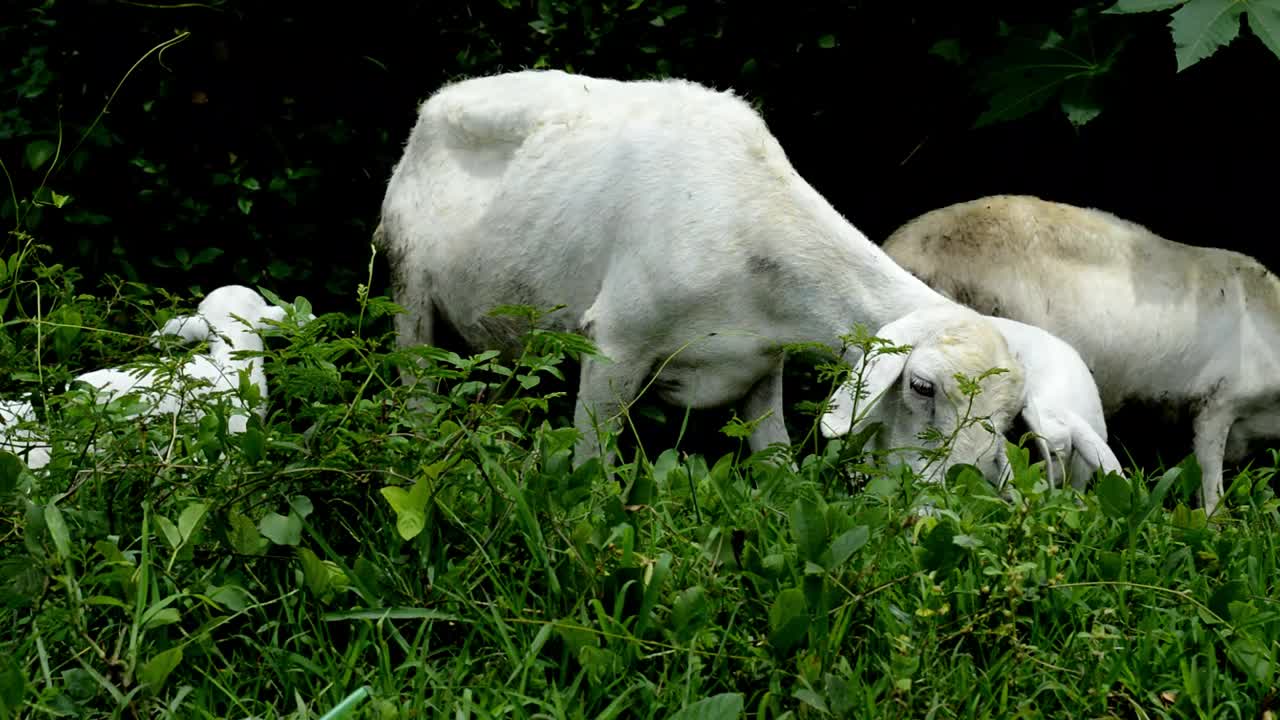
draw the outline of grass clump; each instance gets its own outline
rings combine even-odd
[[[225,406],[214,404],[204,419],[136,417],[126,400],[105,407],[78,402],[61,388],[75,372],[143,354],[162,364],[182,355],[149,347],[147,334],[187,301],[123,283],[94,296],[77,290],[75,270],[33,263],[7,274],[0,346],[6,397],[31,392],[55,444],[50,465],[32,473],[12,454],[0,453],[0,622],[6,627],[0,659],[0,714],[6,717],[351,718],[1213,717],[1258,718],[1277,706],[1280,631],[1274,467],[1241,473],[1229,487],[1230,517],[1216,524],[1189,507],[1199,480],[1194,458],[1159,474],[1102,477],[1086,495],[1049,487],[1023,447],[1008,446],[1015,477],[1001,495],[969,466],[933,486],[867,455],[864,434],[816,445],[792,470],[738,450],[714,458],[672,447],[605,470],[594,462],[573,470],[562,366],[590,346],[572,335],[532,331],[522,356],[460,355],[435,348],[397,349],[385,322],[396,306],[359,288],[356,314],[325,313],[303,327],[288,321],[269,333],[265,359],[272,397],[242,435],[225,433]],[[414,367],[421,380],[411,389],[396,377],[399,367]],[[725,433],[740,440],[744,426],[735,421]]]

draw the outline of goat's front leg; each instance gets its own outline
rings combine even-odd
[[[586,356],[582,358],[579,388],[575,411],[575,426],[579,434],[575,448],[573,466],[577,468],[592,458],[599,457],[605,467],[612,462],[616,450],[605,447],[607,435],[619,433],[622,426],[621,418],[627,405],[634,400],[646,376],[649,364],[637,361],[623,353],[611,353],[601,348],[605,358]]]
[[[1210,404],[1199,411],[1194,422],[1194,451],[1201,468],[1202,481],[1201,492],[1201,501],[1207,515],[1211,516],[1218,507],[1223,491],[1223,475],[1224,455],[1230,429],[1236,418],[1229,408],[1219,405]]]
[[[783,413],[783,360],[781,356],[770,369],[768,374],[757,382],[743,399],[741,406],[748,422],[764,417],[748,438],[748,445],[753,453],[757,453],[775,444],[790,445],[790,438],[786,428]]]

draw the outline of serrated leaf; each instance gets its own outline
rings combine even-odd
[[[1258,39],[1280,59],[1280,0],[1267,0],[1259,1],[1249,2],[1246,12],[1250,29]]]
[[[1238,35],[1241,23],[1240,16],[1245,11],[1245,5],[1235,0],[1190,0],[1173,14],[1170,25],[1174,39],[1178,73],[1211,55],[1234,40]]]
[[[70,555],[70,540],[69,531],[60,509],[51,501],[44,509],[44,520],[60,559],[67,559]]]
[[[804,594],[800,589],[792,587],[780,592],[771,606],[769,615],[771,632],[768,642],[780,651],[785,652],[803,639],[808,628],[809,620],[807,605]]]
[[[24,156],[29,167],[33,170],[37,170],[45,164],[54,154],[57,148],[56,144],[51,141],[45,140],[37,140],[26,144]]]
[[[1187,0],[1118,0],[1115,4],[1103,11],[1104,14],[1125,14],[1149,12],[1169,9],[1182,4]]]
[[[162,688],[167,678],[178,665],[182,659],[182,647],[176,647],[165,651],[151,658],[139,671],[139,678],[150,687],[153,692],[157,691]]]
[[[272,542],[279,545],[295,546],[301,541],[301,520],[293,513],[286,517],[273,512],[263,517],[258,526],[261,533]]]
[[[1101,112],[1101,105],[1096,99],[1092,84],[1081,78],[1076,78],[1065,84],[1060,102],[1061,109],[1075,127],[1081,127],[1097,117]]]
[[[723,693],[711,696],[687,705],[668,717],[668,720],[735,720],[742,715],[744,707],[744,696],[740,693]]]

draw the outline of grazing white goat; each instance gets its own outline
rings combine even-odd
[[[438,90],[423,105],[387,188],[373,242],[389,255],[394,299],[408,311],[396,317],[401,347],[433,343],[436,312],[472,347],[515,351],[522,324],[489,314],[496,305],[566,306],[545,318],[546,327],[585,334],[606,357],[583,357],[575,415],[575,467],[596,456],[609,463],[614,450],[599,447],[594,422],[616,433],[621,413],[661,364],[655,387],[666,402],[697,409],[739,401],[748,420],[768,416],[748,439],[753,452],[789,440],[782,418],[783,343],[820,341],[835,349],[855,322],[876,329],[917,310],[938,306],[930,321],[895,325],[896,340],[916,346],[908,360],[884,363],[878,386],[899,382],[903,389],[875,406],[888,423],[880,445],[909,446],[930,423],[948,435],[957,427],[956,413],[942,405],[956,398],[954,372],[974,377],[994,367],[1008,370],[986,378],[971,414],[990,418],[995,434],[972,422],[957,434],[950,457],[935,472],[965,461],[994,477],[1005,460],[1003,434],[1021,408],[1023,377],[999,332],[980,315],[948,300],[895,264],[798,174],[759,114],[736,95],[678,79],[625,82],[548,70],[515,72],[455,82]],[[839,402],[823,421],[824,432],[848,431],[847,409]]]
[[[247,427],[248,402],[238,394],[240,371],[248,369],[250,383],[256,385],[264,402],[268,392],[262,357],[235,357],[238,351],[261,352],[264,348],[263,340],[254,331],[267,328],[266,320],[284,321],[285,310],[270,304],[254,290],[240,285],[226,285],[211,291],[200,304],[195,316],[177,316],[166,322],[153,336],[176,335],[186,341],[208,340],[208,352],[195,354],[169,377],[167,372],[156,369],[109,368],[92,371],[74,378],[92,387],[100,403],[134,392],[148,405],[145,415],[182,413],[195,397],[229,391],[233,409],[227,420],[227,432],[240,434]],[[265,403],[258,407],[259,416],[265,415]],[[198,419],[205,411],[197,409],[193,416]],[[189,378],[198,381],[188,386]]]
[[[0,450],[11,452],[23,459],[29,468],[36,469],[46,466],[50,458],[50,446],[35,430],[25,427],[18,427],[19,424],[37,422],[32,403],[24,400],[2,400],[0,404]]]
[[[1058,486],[1060,475],[1065,474],[1077,490],[1084,490],[1096,470],[1124,475],[1121,464],[1107,443],[1107,429],[1099,391],[1088,366],[1072,346],[1041,328],[1001,317],[990,317],[1003,334],[1016,360],[1022,365],[1026,378],[1025,404],[1021,415],[1030,430],[1037,435],[1036,444],[1046,464],[1046,476],[1051,485]]]
[[[1274,436],[1280,431],[1280,357],[1280,281],[1255,259],[1234,251],[1192,246],[1164,239],[1144,227],[1104,211],[1047,201],[1033,196],[997,195],[959,203],[925,213],[896,230],[883,247],[890,256],[940,292],[985,314],[1009,317],[1046,329],[1075,347],[1092,370],[1108,415],[1130,400],[1155,402],[1191,414],[1195,453],[1202,468],[1201,502],[1208,514],[1216,510],[1223,492],[1223,460],[1238,461],[1251,438]]]

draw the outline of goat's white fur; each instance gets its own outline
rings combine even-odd
[[[269,303],[253,289],[237,285],[226,285],[213,290],[202,300],[194,316],[177,316],[167,322],[152,335],[157,341],[161,335],[175,335],[185,342],[208,340],[208,352],[195,354],[174,372],[172,380],[156,369],[109,368],[92,371],[79,376],[74,380],[86,383],[95,391],[99,402],[105,402],[135,392],[147,403],[147,415],[179,413],[190,407],[194,397],[227,392],[233,407],[226,424],[228,433],[241,433],[247,428],[248,401],[239,395],[239,379],[241,370],[247,370],[250,382],[257,386],[262,402],[256,410],[261,418],[264,414],[268,389],[261,356],[237,357],[238,351],[261,352],[264,348],[263,340],[255,331],[267,328],[266,320],[279,322],[285,320],[285,310]],[[197,407],[192,416],[198,420],[205,412]],[[188,378],[197,381],[188,386]]]
[[[972,413],[991,417],[995,436],[975,424],[959,440],[947,463],[970,462],[991,473],[1005,459],[1002,434],[1020,407],[1023,376],[998,331],[976,313],[946,299],[893,263],[798,174],[758,113],[739,97],[683,80],[621,82],[550,70],[514,72],[452,83],[424,102],[387,187],[374,240],[390,260],[394,299],[407,310],[396,321],[401,347],[433,343],[433,312],[438,312],[473,347],[515,351],[521,325],[488,313],[495,305],[567,306],[543,319],[546,326],[587,335],[606,358],[583,357],[575,419],[580,434],[574,464],[613,453],[598,446],[593,420],[616,433],[619,415],[658,364],[670,358],[655,382],[660,396],[673,404],[699,409],[739,400],[748,420],[768,416],[748,439],[753,452],[789,440],[782,418],[782,343],[818,341],[834,347],[856,322],[877,329],[913,311],[939,305],[934,318],[949,325],[946,334],[917,323],[896,326],[916,347],[911,360],[879,378],[884,385],[918,372],[942,391],[957,369],[973,377],[995,366],[1009,370],[986,379]],[[917,423],[895,422],[880,443],[910,445],[934,408],[909,399]],[[955,424],[939,412],[941,431]]]
[[[1045,462],[1047,478],[1051,485],[1058,486],[1060,475],[1069,478],[1076,490],[1084,490],[1096,471],[1123,473],[1122,465],[1107,443],[1107,429],[1099,391],[1088,366],[1072,346],[1042,328],[1001,317],[990,317],[1003,334],[1016,360],[1022,365],[1026,378],[1025,399],[1022,418],[1036,438],[1036,444]]]
[[[41,434],[31,427],[37,420],[32,403],[26,400],[0,400],[0,450],[11,452],[23,459],[29,468],[34,469],[42,468],[49,463],[51,449]]]
[[[1162,238],[1144,227],[1101,210],[1047,201],[1033,196],[997,195],[959,203],[925,213],[896,230],[883,247],[891,257],[942,293],[985,314],[1007,316],[1046,329],[1072,345],[1091,368],[1108,415],[1130,399],[1159,402],[1191,413],[1195,453],[1202,467],[1201,503],[1210,515],[1218,506],[1223,490],[1223,463],[1240,459],[1250,438],[1275,437],[1280,427],[1280,281],[1256,260],[1239,252],[1183,244]]]

